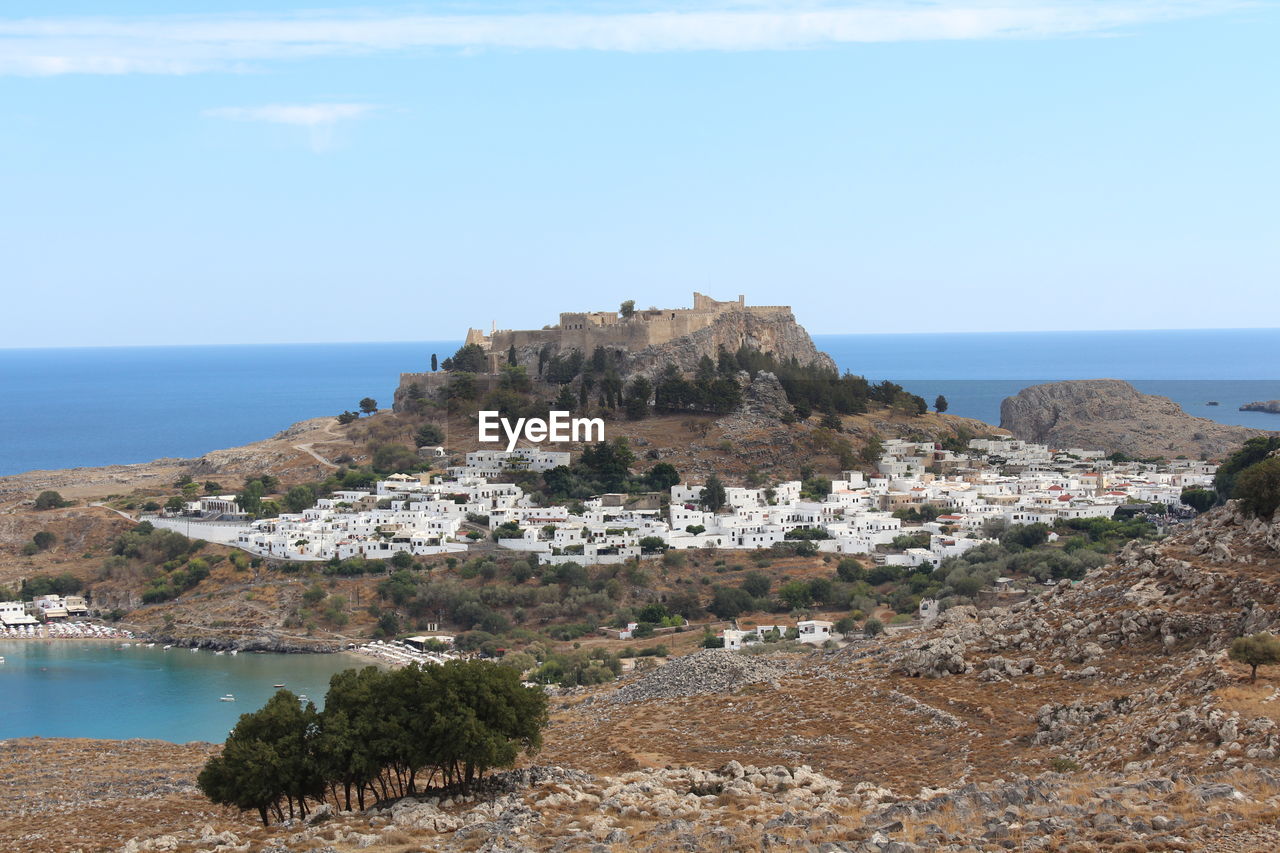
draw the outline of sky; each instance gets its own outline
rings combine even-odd
[[[879,2],[485,2],[373,5],[255,0],[8,0],[0,13],[0,347],[461,339],[466,327],[537,328],[572,310],[690,306],[692,291],[759,304],[788,304],[811,333],[1274,327],[1280,324],[1280,50],[1280,4],[1274,0],[883,0]]]

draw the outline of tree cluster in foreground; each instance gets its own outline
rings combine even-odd
[[[287,690],[280,690],[259,710],[242,716],[218,755],[209,760],[197,778],[198,789],[214,803],[257,811],[263,822],[308,815],[311,805],[330,801],[343,809],[416,793],[421,788],[467,788],[491,769],[512,766],[520,752],[532,753],[541,746],[541,732],[547,723],[547,697],[540,689],[523,687],[515,670],[485,661],[451,661],[445,664],[386,671],[373,667],[339,673],[332,677],[322,712]]]

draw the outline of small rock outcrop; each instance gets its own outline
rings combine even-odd
[[[1262,430],[1227,425],[1189,415],[1170,398],[1144,394],[1123,380],[1099,379],[1055,382],[1031,386],[1001,402],[1001,426],[1019,439],[1061,447],[1078,447],[1124,453],[1136,458],[1187,456],[1219,459],[1238,448],[1247,439],[1268,433]]]
[[[730,693],[748,684],[759,682],[775,682],[787,669],[781,662],[720,649],[708,649],[676,659],[607,696],[607,700],[613,702],[638,702],[650,699],[674,698],[713,693]]]
[[[1280,398],[1266,401],[1258,401],[1244,404],[1238,409],[1241,411],[1254,411],[1277,414],[1280,414]]]

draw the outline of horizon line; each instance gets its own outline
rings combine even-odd
[[[93,349],[181,349],[274,346],[340,346],[450,344],[465,341],[465,336],[459,338],[433,339],[367,340],[339,341],[328,340],[308,341],[259,341],[224,343],[73,344],[69,345],[0,346],[0,352]],[[806,330],[811,337],[886,337],[964,335],[1092,334],[1132,334],[1182,332],[1215,332],[1280,331],[1280,326],[1250,326],[1246,327],[1175,327],[1108,329],[1025,329],[1003,330],[937,331],[858,332],[815,332]]]

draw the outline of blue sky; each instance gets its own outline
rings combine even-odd
[[[813,333],[1280,326],[1279,10],[1277,3],[1139,0],[1028,2],[844,2],[451,4],[385,5],[10,1],[0,10],[0,273],[7,315],[0,346],[29,346],[449,339],[471,326],[528,327],[554,322],[559,310],[689,304],[691,290],[763,304],[790,304]]]

